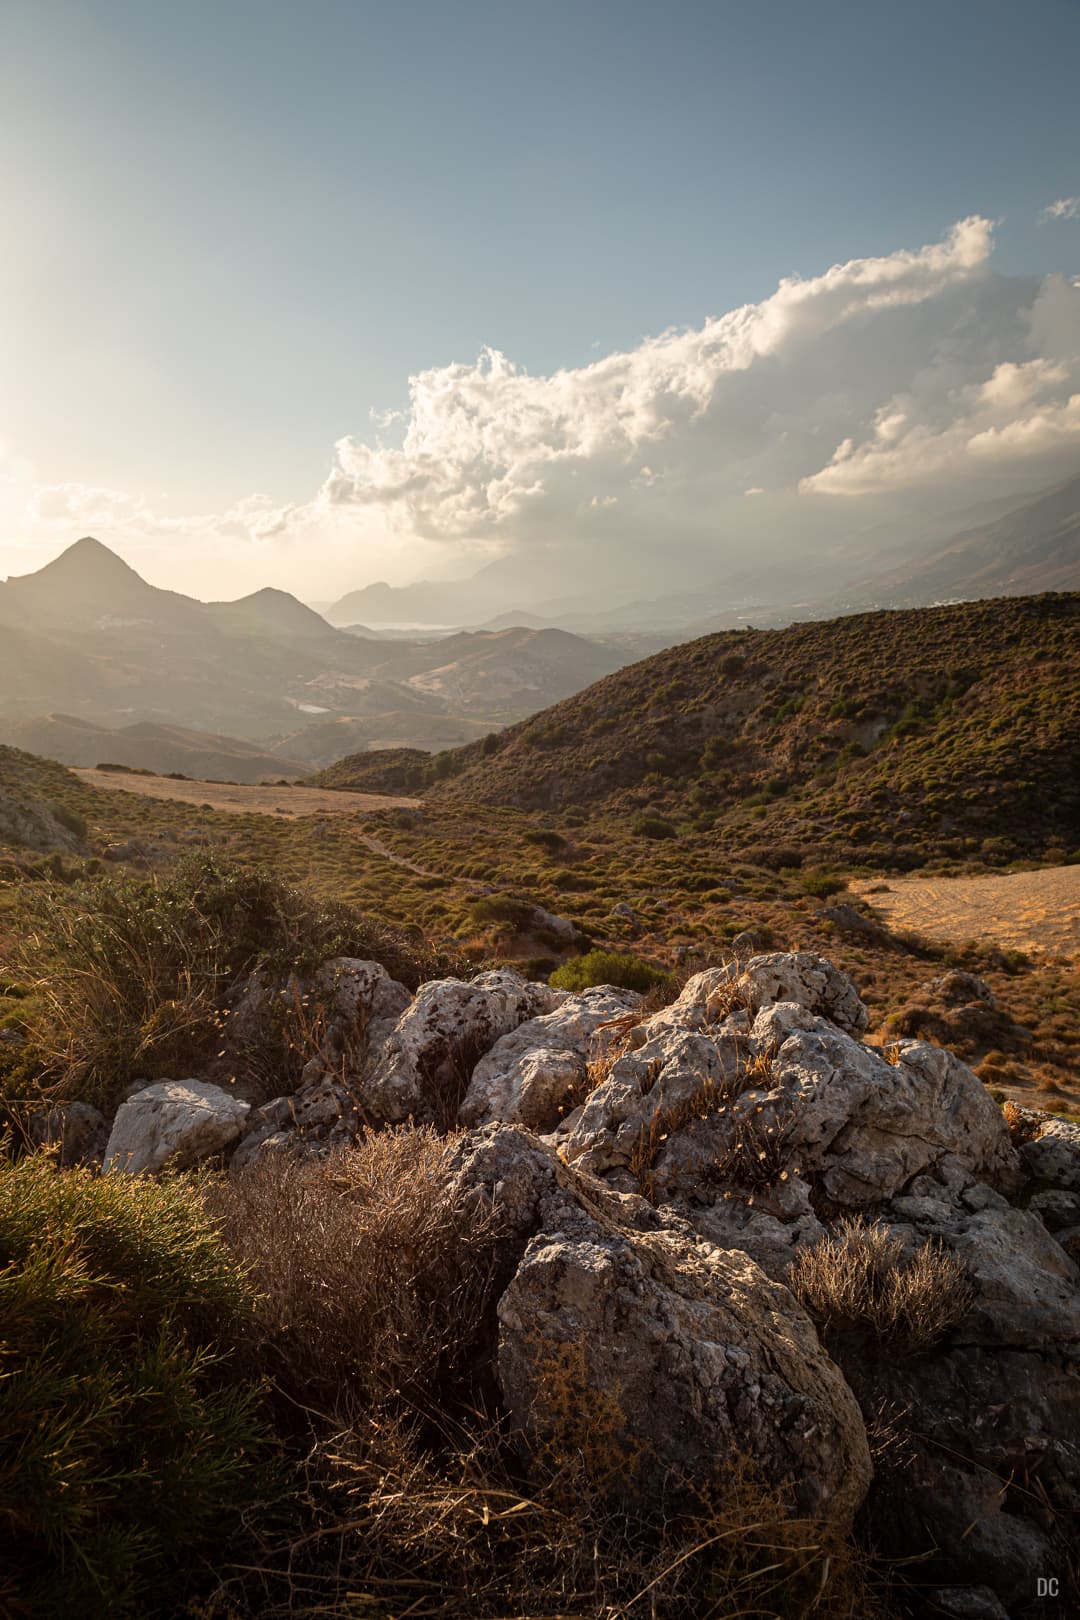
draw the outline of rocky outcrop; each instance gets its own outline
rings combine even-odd
[[[421,987],[378,1053],[374,1053],[357,1094],[366,1119],[378,1123],[452,1121],[479,1059],[502,1036],[528,1020],[555,1009],[567,993],[527,982],[508,969],[483,973],[470,982],[452,979],[432,982]]]
[[[790,1002],[825,1018],[842,1031],[850,1033],[866,1030],[870,1018],[852,981],[826,960],[807,952],[784,953],[778,952],[751,957],[739,979],[739,984],[746,997],[746,1003],[754,1013],[777,1002]]]
[[[626,1016],[639,1000],[630,992],[600,986],[568,997],[553,1011],[532,1019],[500,1038],[475,1067],[458,1115],[463,1125],[474,1126],[495,1120],[523,1124],[540,1133],[554,1129],[586,1082],[588,1059],[603,1059],[618,1034],[617,1020]]]
[[[105,1167],[143,1172],[230,1151],[235,1164],[297,1144],[318,1152],[367,1128],[409,1120],[467,1127],[452,1151],[452,1196],[493,1205],[502,1231],[489,1316],[479,1351],[530,1469],[542,1471],[572,1453],[601,1487],[659,1512],[747,1456],[768,1483],[792,1485],[799,1509],[847,1523],[858,1509],[878,1545],[900,1557],[926,1556],[919,1577],[941,1591],[946,1612],[1010,1613],[1029,1601],[1031,1570],[1064,1567],[1063,1527],[1080,1505],[1080,1126],[1011,1108],[1011,1129],[974,1071],[944,1046],[905,1036],[882,1049],[861,1039],[868,1016],[852,982],[810,953],[769,952],[694,975],[671,1005],[645,1016],[636,996],[605,986],[570,995],[502,971],[426,984],[413,997],[374,963],[338,959],[293,991],[315,997],[325,1014],[322,1043],[289,1092],[255,1107],[204,1081],[147,1086],[119,1109],[108,1144]],[[957,1302],[930,1334],[905,1341],[837,1327],[822,1305],[813,1323],[789,1287],[792,1263],[853,1220],[882,1228],[898,1267],[947,1254]],[[950,972],[924,989],[942,1014],[975,1021],[1001,1017],[980,980]],[[235,1042],[267,1016],[268,987],[254,983],[236,1009]],[[871,1482],[866,1432],[873,1427],[879,1464]]]
[[[166,1167],[183,1168],[222,1151],[238,1140],[249,1104],[213,1085],[198,1080],[165,1081],[144,1087],[122,1104],[115,1117],[105,1154],[104,1170],[134,1174],[154,1173]]]
[[[764,1478],[777,1486],[794,1482],[800,1508],[846,1525],[864,1496],[872,1473],[864,1426],[852,1394],[823,1350],[808,1317],[786,1288],[770,1281],[747,1255],[720,1251],[637,1196],[610,1194],[601,1184],[567,1170],[552,1153],[521,1129],[490,1127],[467,1138],[458,1152],[457,1192],[491,1199],[507,1231],[504,1285],[499,1300],[498,1378],[511,1421],[538,1468],[580,1455],[595,1487],[655,1507],[678,1502],[687,1490],[716,1479],[748,1455]]]
[[[320,998],[325,998],[329,1006],[331,1039],[342,1045],[363,1039],[369,1050],[377,1050],[391,1033],[397,1021],[410,1005],[412,997],[406,987],[393,979],[382,965],[372,961],[343,957],[329,960],[320,967],[314,978],[314,987]]]
[[[556,1127],[555,1141],[581,1185],[621,1199],[622,1217],[647,1191],[660,1229],[635,1216],[636,1232],[583,1232],[541,1196],[535,1233],[502,1299],[500,1369],[513,1410],[529,1412],[533,1445],[546,1446],[534,1352],[518,1341],[529,1324],[553,1367],[575,1356],[586,1370],[592,1408],[620,1390],[635,1332],[660,1345],[664,1376],[636,1363],[619,1408],[624,1457],[660,1456],[657,1479],[694,1465],[681,1453],[676,1409],[709,1410],[680,1349],[685,1302],[666,1268],[667,1251],[692,1228],[707,1243],[687,1265],[692,1273],[707,1249],[726,1258],[709,1264],[717,1273],[738,1253],[782,1289],[791,1262],[851,1212],[880,1222],[909,1258],[930,1242],[961,1260],[971,1304],[940,1343],[910,1355],[877,1353],[865,1339],[835,1351],[868,1424],[890,1412],[907,1462],[901,1469],[883,1465],[866,1507],[882,1540],[899,1554],[933,1553],[926,1577],[960,1587],[987,1580],[1007,1606],[1021,1601],[1033,1559],[1054,1568],[1064,1555],[1055,1521],[1036,1507],[1037,1479],[1060,1513],[1073,1512],[1080,1495],[1080,1300],[1077,1269],[1063,1243],[1080,1183],[1080,1129],[1055,1121],[1018,1148],[985,1086],[953,1053],[918,1040],[899,1040],[885,1053],[856,1038],[866,1019],[853,986],[825,962],[775,954],[692,978],[675,1003],[622,1035],[627,1048],[581,1106]],[[943,999],[983,1001],[977,983],[938,985]],[[697,1343],[731,1342],[731,1325],[706,1327],[696,1316]],[[660,1412],[673,1449],[666,1453],[646,1414]],[[511,1093],[490,1087],[488,1108],[512,1107]],[[528,1203],[517,1184],[510,1203]]]
[[[43,803],[21,801],[4,792],[0,792],[0,843],[9,843],[22,846],[38,853],[85,851],[85,845],[79,833],[64,822],[53,808]]]

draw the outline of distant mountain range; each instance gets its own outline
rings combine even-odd
[[[782,585],[766,601],[752,595],[752,559],[744,577],[598,607],[586,589],[521,610],[513,606],[515,591],[535,588],[537,559],[499,558],[467,580],[400,587],[378,584],[349,594],[327,610],[329,620],[284,591],[266,588],[233,602],[203,602],[152,586],[104,545],[85,537],[39,571],[0,583],[0,739],[75,764],[113,762],[248,780],[318,768],[357,750],[390,747],[435,751],[462,745],[571,696],[627,664],[704,633],[751,624],[765,628],[872,608],[1064,590],[1080,587],[1080,482],[1078,478],[1021,504],[991,503],[958,532],[921,549],[899,548],[894,534],[867,536],[866,557],[891,557],[890,568],[833,584],[819,561],[781,572]],[[456,623],[484,627],[446,631]]]
[[[854,600],[864,595],[883,605],[920,606],[935,602],[1072,590],[1080,586],[1080,477],[994,519],[958,533],[949,543],[901,568],[867,581],[861,589],[850,593]]]
[[[267,588],[234,602],[205,603],[151,586],[103,544],[85,537],[37,572],[0,583],[0,739],[75,764],[113,762],[245,780],[293,774],[328,762],[351,749],[383,743],[432,749],[456,745],[557,700],[635,657],[640,648],[603,645],[561,632],[514,628],[424,640],[383,639],[346,634],[287,593]]]
[[[992,519],[956,528],[940,521],[930,525],[930,536],[871,533],[863,544],[826,563],[812,558],[781,570],[780,583],[764,587],[760,569],[749,557],[743,572],[660,595],[639,595],[600,604],[586,592],[539,599],[534,574],[520,557],[508,557],[492,563],[467,580],[394,587],[381,583],[350,593],[326,610],[333,624],[364,625],[364,634],[375,635],[380,625],[457,625],[558,627],[589,636],[644,630],[663,634],[669,642],[740,624],[776,625],[874,606],[928,605],[936,602],[1080,588],[1080,478],[1033,498],[988,502]],[[890,559],[887,567],[870,563],[883,554]]]

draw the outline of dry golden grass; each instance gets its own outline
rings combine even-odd
[[[435,1449],[415,1421],[379,1411],[320,1442],[308,1458],[302,1495],[311,1513],[308,1528],[265,1549],[240,1580],[227,1581],[204,1613],[215,1620],[257,1611],[266,1620],[287,1616],[330,1617],[334,1620],[511,1620],[765,1620],[896,1620],[883,1572],[852,1539],[819,1522],[793,1516],[786,1490],[766,1487],[743,1458],[725,1463],[684,1512],[649,1518],[619,1509],[588,1472],[587,1458],[611,1448],[595,1421],[582,1452],[571,1447],[542,1483],[525,1485],[500,1425],[480,1420],[467,1428],[449,1425]]]
[[[880,1223],[863,1224],[850,1216],[839,1223],[837,1229],[802,1254],[789,1269],[789,1286],[829,1336],[855,1335],[869,1337],[905,1353],[918,1353],[932,1346],[966,1315],[974,1296],[962,1260],[937,1243],[928,1240],[905,1261],[903,1244]]]
[[[238,814],[257,814],[292,819],[307,816],[339,816],[395,808],[415,808],[420,801],[398,796],[346,792],[295,786],[233,784],[190,780],[179,780],[165,776],[112,773],[91,768],[77,768],[71,773],[94,788]]]
[[[1033,955],[1051,954],[1074,959],[1080,952],[1080,865],[1065,865],[1015,873],[942,878],[892,877],[885,883],[851,879],[851,891],[870,899],[890,929],[912,930],[934,941],[983,940],[1004,949],[1018,949]]]
[[[470,1346],[482,1319],[493,1275],[499,1229],[486,1205],[456,1199],[446,1173],[454,1142],[431,1129],[410,1127],[376,1133],[321,1160],[270,1152],[228,1179],[213,1184],[207,1195],[233,1252],[250,1267],[262,1296],[260,1331],[277,1350],[289,1386],[335,1404],[346,1385],[355,1397],[375,1402],[403,1394],[416,1401],[427,1399]]]
[[[573,1351],[538,1345],[539,1398],[553,1419],[527,1462],[505,1418],[492,1414],[493,1387],[473,1380],[477,1333],[487,1312],[499,1232],[486,1208],[456,1198],[447,1172],[453,1145],[427,1128],[382,1132],[322,1162],[269,1158],[206,1189],[212,1210],[260,1290],[261,1362],[273,1370],[292,1424],[308,1436],[293,1498],[281,1511],[251,1521],[242,1566],[225,1571],[219,1589],[198,1611],[204,1620],[233,1620],[239,1615],[327,1617],[331,1620],[506,1620],[510,1616],[552,1620],[729,1620],[733,1614],[827,1620],[889,1620],[879,1575],[858,1544],[826,1525],[797,1519],[786,1490],[766,1487],[740,1458],[719,1463],[715,1479],[696,1488],[675,1479],[664,1513],[626,1500],[627,1467],[653,1468],[649,1455],[629,1453],[618,1399],[585,1399],[583,1362]]]

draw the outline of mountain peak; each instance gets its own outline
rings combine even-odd
[[[85,536],[80,538],[37,572],[38,576],[65,577],[77,574],[82,578],[109,579],[138,577],[133,569],[116,553],[92,536]]]
[[[294,595],[275,587],[267,586],[235,601],[209,604],[210,611],[220,623],[233,624],[243,621],[270,630],[282,630],[298,634],[321,635],[330,632],[331,628],[322,616],[301,602]]]

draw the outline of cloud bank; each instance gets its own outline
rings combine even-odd
[[[351,568],[350,585],[387,574],[388,557],[399,566],[511,552],[589,556],[601,567],[660,569],[674,558],[720,566],[752,546],[779,560],[813,551],[831,536],[930,505],[961,507],[995,493],[1040,488],[1074,472],[1080,450],[1080,280],[1003,277],[992,269],[992,223],[973,216],[960,222],[938,243],[840,264],[813,278],[785,278],[771,296],[685,330],[671,330],[581,367],[534,377],[491,348],[474,361],[425,370],[410,380],[408,410],[380,420],[373,435],[340,439],[330,474],[318,492],[285,507],[251,495],[224,513],[165,518],[139,497],[70,483],[36,488],[28,498],[28,520],[34,532],[92,531],[104,540],[134,538],[212,550],[246,542],[253,572],[290,555],[315,595],[322,557]],[[1077,199],[1063,199],[1050,210],[1063,219]]]

